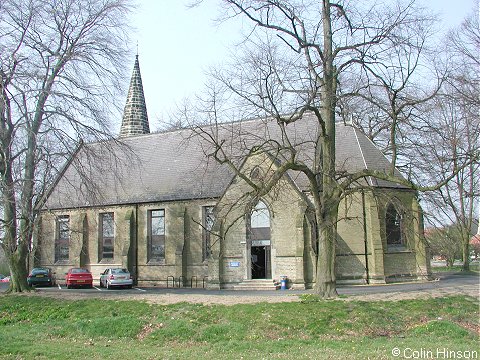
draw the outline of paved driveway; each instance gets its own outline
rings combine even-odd
[[[298,295],[312,293],[312,290],[299,290],[255,291],[213,290],[182,288],[147,288],[117,289],[109,290],[96,287],[89,289],[67,289],[61,285],[53,288],[38,288],[34,295],[56,298],[75,299],[94,298],[119,299],[139,299],[155,303],[174,303],[184,301],[209,304],[218,303],[225,304],[269,302],[299,301]],[[370,300],[399,300],[403,299],[437,297],[452,295],[468,295],[480,299],[480,278],[478,274],[442,273],[435,276],[439,277],[435,281],[423,282],[377,285],[339,286],[337,290],[339,295],[348,295],[347,299]],[[5,291],[9,285],[2,283],[0,287],[0,291]]]

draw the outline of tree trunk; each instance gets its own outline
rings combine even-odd
[[[469,271],[470,269],[470,255],[469,236],[469,232],[467,232],[467,236],[463,238],[462,254],[463,252],[463,271]]]
[[[397,153],[398,149],[397,148],[396,139],[397,123],[398,119],[397,115],[395,111],[395,101],[393,100],[392,99],[391,106],[394,110],[391,116],[392,121],[390,133],[390,144],[392,153],[391,157],[393,158],[391,160],[390,175],[394,176],[397,158]]]
[[[10,284],[8,291],[11,292],[17,292],[30,291],[30,287],[28,286],[27,279],[28,272],[25,261],[26,257],[26,250],[23,246],[19,246],[19,248],[12,254],[8,257],[8,262],[10,270],[11,275]]]
[[[336,222],[337,220],[338,206],[334,206],[324,211],[325,215],[319,222],[319,229],[318,233],[319,239],[319,246],[317,260],[317,266],[316,281],[314,289],[316,294],[325,299],[329,299],[337,297],[336,285],[335,266]],[[321,214],[317,214],[317,218],[322,215]]]
[[[11,168],[9,164],[3,168],[3,186],[2,190],[3,206],[4,230],[3,249],[8,262],[11,276],[9,292],[21,292],[29,289],[27,279],[26,257],[28,253],[28,247],[24,237],[19,235],[16,214],[17,210],[14,183],[12,175]],[[27,235],[26,233],[21,235]]]
[[[336,153],[335,134],[336,136],[335,121],[336,93],[336,84],[337,78],[336,69],[333,63],[333,43],[330,12],[330,1],[323,0],[322,16],[323,22],[324,57],[323,68],[323,85],[320,91],[321,107],[320,112],[325,132],[320,135],[321,139],[320,143],[322,156],[321,160],[321,181],[320,206],[316,206],[316,210],[319,232],[319,248],[317,258],[317,273],[315,291],[321,298],[333,298],[337,296],[336,288],[335,265],[336,229],[339,199],[338,184],[335,177],[336,173],[335,163]]]

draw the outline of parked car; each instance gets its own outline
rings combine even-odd
[[[66,285],[67,289],[68,289],[74,286],[80,286],[93,287],[93,279],[92,275],[88,269],[82,268],[70,268],[66,274]]]
[[[0,280],[0,282],[5,282],[5,283],[10,281],[10,276],[7,276],[3,278]]]
[[[100,275],[100,287],[105,287],[109,289],[115,286],[132,288],[133,283],[133,279],[131,275],[127,269],[123,268],[108,268]]]
[[[29,286],[36,286],[41,285],[54,286],[56,283],[55,273],[49,268],[44,268],[41,267],[37,268],[33,268],[27,278],[27,282]]]

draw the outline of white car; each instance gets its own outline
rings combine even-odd
[[[108,268],[100,275],[100,287],[105,287],[110,290],[113,287],[125,287],[132,288],[133,284],[133,279],[131,275],[127,269],[123,268]]]

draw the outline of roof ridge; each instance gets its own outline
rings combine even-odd
[[[361,145],[359,139],[357,132],[358,128],[357,128],[354,126],[352,126],[352,129],[354,133],[360,153],[362,159],[366,170],[368,170],[368,167],[364,152],[364,150]],[[375,179],[370,176],[369,175],[366,179],[370,186],[372,186],[374,185],[374,181]]]
[[[209,128],[214,126],[242,124],[250,123],[262,120],[263,121],[274,121],[276,118],[269,116],[271,117],[266,117],[248,118],[244,119],[221,122],[216,123],[212,124],[203,124],[191,125],[187,127],[168,129],[159,130],[146,133],[139,133],[121,137],[120,139],[114,138],[90,142],[86,144],[90,145],[93,144],[106,142],[111,141],[121,141],[138,139],[140,137],[144,138],[147,137],[171,134],[172,133],[180,133],[186,131],[191,131],[195,128],[200,128],[202,129]],[[347,124],[343,121],[340,120],[335,122],[337,125],[341,124],[346,127],[351,127],[354,129],[358,129],[355,125],[351,124]],[[290,124],[295,125],[296,121]],[[308,116],[308,113],[304,115]]]

